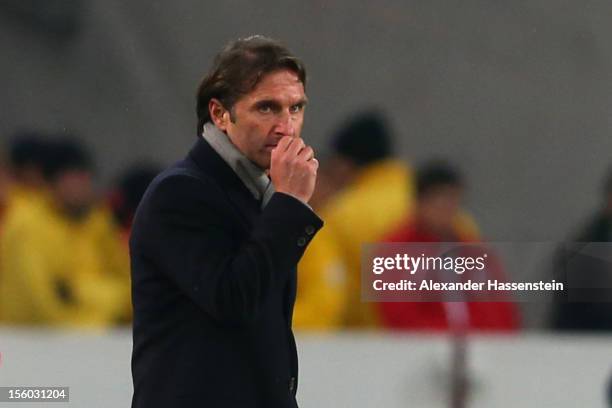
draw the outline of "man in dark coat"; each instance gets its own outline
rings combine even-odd
[[[133,408],[173,407],[272,408],[296,407],[297,355],[291,327],[291,319],[296,290],[296,266],[308,243],[323,224],[307,204],[313,192],[318,164],[312,149],[304,144],[300,136],[306,102],[304,66],[288,50],[274,40],[256,36],[232,42],[216,58],[211,71],[203,80],[198,91],[198,140],[186,157],[156,177],[145,194],[136,214],[130,242],[134,315],[132,368],[134,387]]]

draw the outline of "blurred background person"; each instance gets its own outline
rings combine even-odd
[[[557,251],[553,265],[553,274],[556,280],[565,282],[569,290],[554,297],[552,312],[550,322],[553,329],[572,331],[612,331],[612,267],[610,253],[612,238],[612,171],[610,171],[603,184],[600,208],[590,218],[572,240]]]
[[[428,243],[443,242],[474,242],[479,240],[479,234],[473,219],[462,208],[465,191],[465,183],[458,170],[445,161],[435,160],[427,163],[418,169],[416,177],[416,199],[413,213],[406,218],[403,223],[382,240],[388,242]],[[449,315],[457,311],[449,309],[466,308],[458,313],[466,315],[465,327],[470,330],[516,330],[519,326],[519,313],[514,303],[507,302],[441,302],[386,302],[378,304],[383,327],[394,329],[427,330],[449,330],[452,325]],[[492,264],[490,258],[487,263],[487,272],[495,268],[499,271],[500,266]]]
[[[120,174],[117,179],[116,184],[109,194],[108,201],[115,221],[118,225],[121,232],[122,240],[127,248],[130,233],[135,212],[148,186],[155,177],[163,169],[160,165],[152,163],[138,163],[132,165]]]
[[[49,150],[47,146],[50,135],[37,131],[29,130],[16,133],[11,139],[7,147],[7,153],[3,152],[0,161],[0,243],[4,238],[4,228],[7,214],[22,205],[36,204],[43,200],[47,193],[47,185],[44,175],[44,168]],[[0,267],[0,276],[3,271]],[[0,310],[0,318],[3,312]],[[0,286],[2,279],[0,277]]]
[[[12,139],[8,148],[9,152],[8,161],[8,172],[10,177],[9,200],[11,205],[17,205],[24,203],[41,200],[47,193],[48,185],[44,173],[44,167],[49,158],[50,150],[50,139],[52,138],[51,134],[30,130],[17,133]]]
[[[468,242],[480,239],[478,229],[473,219],[466,212],[461,210],[465,191],[464,179],[457,170],[448,162],[441,160],[434,160],[426,163],[418,169],[416,177],[416,191],[413,211],[405,216],[400,225],[391,232],[386,240],[397,242]]]
[[[347,270],[332,228],[326,225],[310,243],[298,265],[298,282],[296,300],[293,313],[293,327],[297,330],[323,331],[336,330],[342,328],[346,305],[347,289]],[[317,181],[314,193],[309,203],[315,211],[320,212],[329,200],[342,189],[343,183],[335,172],[336,168],[330,160],[322,159],[317,174]]]
[[[375,327],[378,323],[378,319],[371,303],[361,303],[360,278],[361,244],[369,242],[376,242],[401,220],[411,208],[412,198],[412,178],[411,169],[404,163],[393,156],[393,137],[386,118],[377,110],[368,110],[353,115],[338,130],[332,140],[331,156],[329,158],[330,171],[340,192],[330,198],[321,211],[322,217],[325,221],[326,234],[332,235],[346,270],[346,305],[344,310],[343,327]]]
[[[6,213],[4,230],[0,246],[0,260],[2,273],[0,277],[0,310],[5,324],[36,324],[104,327],[127,320],[129,316],[129,265],[126,252],[122,251],[118,231],[108,210],[100,205],[93,188],[93,171],[91,156],[80,143],[72,139],[63,138],[49,143],[46,147],[44,170],[45,178],[48,185],[48,195],[41,200],[29,200],[11,208]]]
[[[7,164],[7,160],[3,151],[0,150],[0,241],[2,240],[5,215],[8,207],[9,192],[10,184],[10,178]],[[0,275],[3,273],[0,267]],[[0,317],[2,314],[1,309],[0,311]],[[1,283],[1,277],[0,280]]]
[[[7,163],[7,159],[4,152],[0,150],[0,240],[2,235],[2,227],[5,213],[7,209],[9,197],[10,182],[10,178],[9,169]]]

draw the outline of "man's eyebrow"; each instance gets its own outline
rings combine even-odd
[[[256,101],[254,104],[255,107],[269,106],[272,107],[279,107],[282,105],[278,100],[274,99],[261,99],[263,100]],[[297,105],[306,106],[308,102],[308,99],[309,98],[305,97],[300,99],[296,102],[291,105],[293,106]]]
[[[282,105],[276,100],[272,99],[261,99],[263,100],[256,101],[254,105],[257,107],[266,106],[278,106]]]

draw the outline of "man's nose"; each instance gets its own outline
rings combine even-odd
[[[295,122],[296,118],[288,112],[284,112],[279,114],[275,130],[276,133],[281,136],[291,136],[291,137],[295,136]]]

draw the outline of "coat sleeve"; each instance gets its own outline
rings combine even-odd
[[[282,291],[286,277],[296,265],[316,231],[321,228],[322,222],[310,209],[293,197],[279,193],[275,193],[246,236],[237,230],[238,223],[229,219],[237,215],[229,209],[230,204],[218,187],[197,178],[180,174],[162,179],[147,197],[136,220],[131,240],[132,257],[140,256],[175,283],[182,293],[189,297],[206,313],[221,323],[247,324],[255,319],[262,304],[272,291]]]

